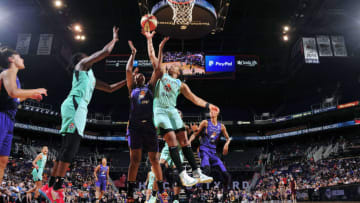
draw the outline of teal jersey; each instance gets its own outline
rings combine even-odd
[[[44,169],[46,164],[47,158],[47,156],[41,153],[42,155],[42,159],[39,159],[36,164],[38,165],[39,169],[37,170]]]
[[[179,79],[175,79],[168,75],[169,74],[164,74],[160,80],[158,80],[155,88],[154,107],[154,108],[158,107],[163,108],[176,107],[177,98],[180,93],[181,82]]]
[[[38,169],[34,168],[32,172],[33,178],[33,179],[35,182],[43,180],[42,179],[42,175],[46,164],[47,158],[47,156],[41,153],[42,154],[42,158],[37,161],[36,164],[37,164],[39,168]]]
[[[83,136],[84,130],[85,129],[88,110],[88,104],[90,103],[96,83],[96,79],[91,68],[87,71],[74,71],[73,75],[72,88],[68,96],[62,104],[61,107],[61,112],[62,124],[60,132],[62,135],[74,133],[77,129],[79,135]]]
[[[74,71],[73,75],[72,86],[69,96],[74,96],[79,97],[85,101],[88,105],[90,103],[96,83],[96,79],[92,70],[92,69],[87,70],[89,71]]]

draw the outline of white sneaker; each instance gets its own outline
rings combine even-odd
[[[205,175],[203,174],[200,168],[196,169],[198,170],[193,171],[193,177],[199,180],[197,181],[200,183],[211,183],[213,180],[213,178]]]
[[[188,187],[190,187],[198,183],[198,180],[191,177],[187,174],[186,170],[183,170],[179,175],[181,181],[183,186]]]
[[[178,200],[174,200],[173,203],[179,203],[179,201]]]

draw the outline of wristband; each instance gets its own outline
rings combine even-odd
[[[205,108],[208,109],[209,109],[209,105],[211,104],[207,103],[206,104]]]

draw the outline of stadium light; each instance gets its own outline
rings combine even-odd
[[[285,42],[289,40],[289,39],[288,35],[284,35],[283,38],[283,39]]]
[[[76,35],[75,38],[77,40],[81,40],[81,35]]]
[[[80,38],[83,42],[86,38],[83,34]]]
[[[77,24],[73,26],[73,30],[75,30],[77,32],[82,32],[82,30],[81,25]]]
[[[61,8],[63,6],[63,2],[60,0],[55,0],[54,2],[54,6],[57,8]]]
[[[290,29],[290,27],[286,25],[286,26],[283,27],[284,32],[288,32]]]

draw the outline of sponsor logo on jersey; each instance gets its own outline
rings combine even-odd
[[[74,122],[73,124],[72,122],[69,126],[69,129],[72,130],[75,128]]]

